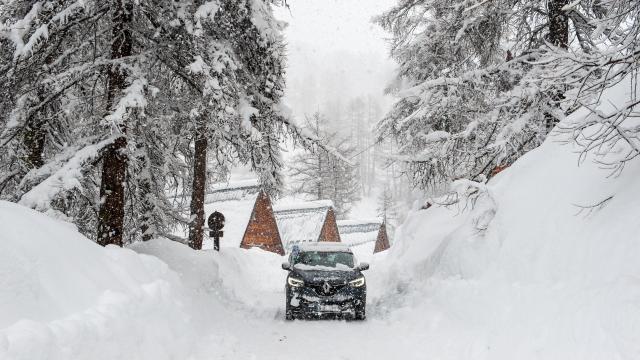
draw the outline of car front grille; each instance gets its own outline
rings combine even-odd
[[[339,291],[347,285],[343,283],[320,282],[315,284],[310,284],[310,286],[318,295],[325,296],[330,296],[334,295]]]

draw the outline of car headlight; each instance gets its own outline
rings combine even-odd
[[[363,277],[359,277],[361,278],[358,278],[349,282],[349,285],[352,287],[362,287],[365,283],[365,278]]]
[[[292,277],[288,277],[288,284],[293,287],[300,287],[304,286],[304,281]]]

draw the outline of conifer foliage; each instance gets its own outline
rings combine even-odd
[[[475,0],[399,0],[396,6],[376,19],[381,26],[392,33],[391,54],[399,63],[399,86],[390,90],[398,97],[395,106],[378,125],[379,137],[394,137],[399,147],[396,160],[405,162],[413,182],[425,188],[434,188],[461,178],[484,180],[542,142],[557,123],[581,106],[588,106],[597,102],[601,92],[636,71],[640,62],[639,23],[640,7],[635,0],[592,0],[571,2],[566,0],[532,1],[506,0],[493,1]],[[570,132],[585,149],[603,145],[608,148],[625,143],[626,156],[613,162],[619,165],[638,154],[638,129],[627,120],[638,115],[632,111],[635,103],[612,114],[593,114],[591,122],[566,126],[558,129]],[[595,126],[597,134],[586,134],[585,130]]]
[[[294,126],[280,104],[284,86],[284,46],[281,35],[282,25],[273,18],[272,6],[280,5],[278,0],[107,0],[9,0],[0,5],[0,197],[73,221],[81,231],[104,245],[122,243],[169,234],[176,225],[190,225],[190,246],[197,248],[201,245],[204,224],[203,203],[208,173],[221,174],[232,163],[250,163],[268,189],[280,187],[280,139],[287,134],[306,147],[318,142]],[[191,197],[190,217],[186,216],[182,196]],[[217,164],[218,169],[207,169],[208,163]]]
[[[353,203],[359,200],[361,192],[361,184],[358,177],[358,165],[327,151],[316,151],[297,154],[291,161],[291,175],[294,183],[292,192],[305,194],[315,200],[323,200],[328,199],[332,200],[335,206],[337,215],[340,219],[346,217]],[[345,156],[352,158],[355,154],[355,149],[346,137],[341,137],[335,132],[331,131],[328,125],[328,119],[319,111],[306,119],[306,127],[313,135]]]

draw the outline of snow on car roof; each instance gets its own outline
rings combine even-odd
[[[306,243],[297,245],[300,251],[309,251],[330,252],[352,252],[349,246],[345,244],[332,242],[317,242],[315,243]]]

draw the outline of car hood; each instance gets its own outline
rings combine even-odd
[[[361,276],[360,271],[355,270],[303,270],[294,268],[292,275],[297,278],[299,278],[309,284],[328,282],[333,283],[345,283]]]

